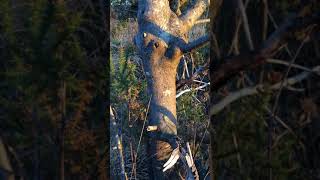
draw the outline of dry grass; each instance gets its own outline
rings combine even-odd
[[[110,20],[111,30],[111,43],[117,43],[117,45],[113,44],[110,45],[115,46],[125,47],[129,45],[133,45],[133,40],[134,36],[137,32],[138,28],[138,24],[136,20],[132,19],[127,19],[126,21],[122,22],[119,21],[119,20],[111,18]]]

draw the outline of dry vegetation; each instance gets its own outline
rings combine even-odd
[[[119,152],[117,148],[116,134],[120,134],[122,138],[123,154],[126,172],[129,177],[132,176],[137,179],[147,179],[148,169],[148,157],[146,151],[146,137],[145,130],[141,133],[145,121],[149,98],[146,94],[146,84],[141,59],[137,53],[132,40],[137,31],[137,21],[133,18],[129,18],[122,20],[111,18],[111,65],[114,69],[112,78],[111,94],[111,105],[116,115],[117,126],[109,125],[116,128],[111,128],[110,135],[111,139],[110,158],[111,156],[112,173],[115,177],[121,173],[121,159],[119,159]],[[182,140],[191,144],[192,151],[196,153],[196,162],[204,171],[200,173],[206,173],[205,171],[208,167],[208,144],[209,142],[207,129],[208,121],[208,117],[206,114],[208,97],[208,77],[204,75],[196,79],[198,83],[183,86],[176,94],[183,93],[177,99],[177,109],[179,126],[178,131],[179,136]],[[203,48],[191,53],[186,54],[179,65],[179,71],[177,75],[177,81],[189,78],[205,64],[209,56],[208,47]],[[195,39],[207,33],[208,23],[203,23],[195,26],[189,33],[190,40]],[[198,86],[200,89],[195,90]]]
[[[209,142],[211,138],[214,151],[212,151],[214,175],[218,179],[320,179],[320,163],[319,106],[320,102],[319,87],[319,23],[302,31],[285,34],[285,44],[279,47],[275,46],[266,56],[265,64],[250,70],[246,68],[236,73],[216,88],[212,85],[211,101],[209,102],[209,89],[207,71],[203,71],[191,82],[183,83],[184,79],[188,79],[204,67],[208,61],[209,53],[208,46],[195,52],[186,54],[179,64],[177,79],[178,88],[177,95],[183,94],[177,98],[178,130],[178,136],[185,142],[190,142],[201,179],[209,178]],[[115,113],[117,125],[111,132],[111,160],[113,177],[119,177],[121,173],[121,158],[115,137],[117,133],[122,139],[124,170],[129,178],[144,179],[148,171],[148,157],[146,151],[146,136],[144,128],[148,108],[149,98],[146,94],[146,85],[140,58],[137,54],[132,39],[137,30],[136,18],[132,14],[122,17],[118,6],[114,6],[118,18],[112,19],[111,54],[112,70],[111,105]],[[307,17],[312,14],[319,19],[319,4],[315,1],[290,1],[286,0],[276,1],[243,1],[245,10],[238,8],[240,1],[226,0],[219,0],[214,8],[216,15],[213,28],[209,31],[215,36],[210,49],[213,68],[210,73],[219,75],[218,68],[227,63],[242,58],[243,62],[248,62],[246,66],[251,66],[255,59],[250,56],[263,45],[265,41],[285,24],[293,14],[297,14],[308,3],[314,3],[302,12]],[[191,32],[189,38],[194,39],[208,32],[207,24],[199,24]],[[211,121],[209,121],[209,104],[213,107]],[[289,84],[283,83],[288,78],[292,80]],[[209,15],[205,14],[204,19]]]

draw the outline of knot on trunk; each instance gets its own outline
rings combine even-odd
[[[157,160],[162,161],[164,161],[168,159],[171,154],[173,150],[171,147],[172,146],[168,143],[163,141],[156,140],[156,152],[158,152],[156,156]]]

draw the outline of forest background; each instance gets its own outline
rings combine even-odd
[[[107,143],[108,145],[106,115],[108,91],[107,84],[109,75],[107,70],[108,38],[107,3],[103,1],[82,0],[78,1],[30,0],[0,0],[0,179],[33,179],[37,180],[44,179],[108,179],[107,161],[108,153]]]

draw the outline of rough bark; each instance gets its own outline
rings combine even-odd
[[[144,71],[147,79],[148,93],[151,97],[150,110],[148,121],[148,126],[157,126],[157,133],[164,135],[177,136],[176,92],[176,74],[178,65],[183,53],[187,52],[206,43],[210,39],[207,37],[203,37],[189,44],[186,34],[195,22],[198,17],[204,12],[205,6],[209,2],[206,0],[200,0],[185,13],[180,16],[170,8],[170,4],[168,0],[139,0],[138,17],[139,30],[134,40],[143,62]],[[156,138],[150,138],[148,150],[151,157],[151,166],[150,179],[168,179],[162,171],[164,162],[168,159],[173,150],[169,143],[160,140]]]

